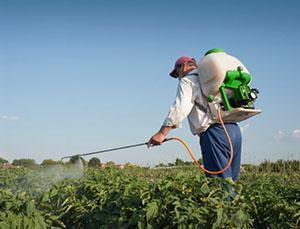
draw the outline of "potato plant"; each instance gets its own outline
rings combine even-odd
[[[285,173],[257,171],[253,172],[248,170],[242,173],[238,182],[234,183],[229,179],[207,178],[193,166],[186,166],[167,169],[154,169],[129,166],[122,170],[110,166],[104,169],[94,168],[85,169],[84,173],[80,178],[69,176],[65,179],[50,179],[49,174],[46,176],[39,176],[44,171],[23,169],[17,170],[10,170],[0,169],[0,228],[157,228],[300,228],[300,176],[299,171]],[[62,170],[65,174],[67,170]]]

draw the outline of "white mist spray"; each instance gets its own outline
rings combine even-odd
[[[50,189],[53,185],[65,179],[78,179],[82,177],[84,173],[84,166],[82,160],[78,158],[74,163],[66,164],[58,164],[45,167],[38,169],[28,173],[23,176],[16,179],[11,188],[17,192],[21,192],[24,191],[29,192],[32,196],[36,196],[36,197],[40,196],[45,192]]]

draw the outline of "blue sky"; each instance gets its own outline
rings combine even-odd
[[[39,162],[46,158],[59,159],[65,155],[81,153],[144,142],[159,129],[175,96],[177,84],[168,74],[172,68],[175,60],[182,55],[190,55],[199,60],[208,49],[220,47],[238,58],[247,66],[253,76],[252,86],[260,89],[260,95],[255,105],[263,110],[262,114],[239,124],[243,130],[243,162],[256,163],[265,159],[300,159],[300,146],[299,95],[300,81],[298,72],[300,47],[299,42],[300,38],[299,25],[300,17],[298,1],[119,1],[4,1],[0,1],[0,156],[10,160],[30,157]],[[190,161],[188,154],[176,142],[169,142],[161,146],[149,149],[143,147],[100,155],[102,162],[112,160],[118,163],[130,162],[148,165],[172,161],[177,157]],[[200,157],[199,139],[190,133],[187,121],[185,121],[183,127],[170,133],[170,136],[180,136],[188,142],[196,154]]]

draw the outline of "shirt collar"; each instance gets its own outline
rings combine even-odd
[[[184,76],[178,79],[180,80],[185,77],[191,75],[199,75],[198,72],[197,68],[195,68],[195,69],[191,71],[187,74]]]

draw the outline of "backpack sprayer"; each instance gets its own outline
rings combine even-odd
[[[246,67],[236,58],[225,53],[223,49],[215,48],[207,52],[198,64],[199,81],[200,81],[202,93],[207,99],[208,104],[210,111],[211,119],[215,122],[219,123],[220,119],[218,115],[218,110],[220,110],[222,118],[224,122],[240,122],[260,113],[261,113],[261,109],[255,109],[254,104],[258,94],[258,90],[254,88],[252,89],[249,87],[252,77]]]
[[[252,78],[249,72],[239,60],[225,53],[223,49],[216,48],[207,52],[198,65],[199,79],[203,95],[206,96],[210,112],[211,118],[213,122],[221,124],[230,146],[230,157],[225,167],[218,171],[211,171],[207,170],[198,162],[193,153],[185,142],[178,137],[166,138],[163,142],[174,140],[179,141],[186,149],[195,163],[203,172],[214,175],[225,172],[231,164],[233,157],[233,146],[229,135],[223,122],[240,122],[260,113],[261,113],[261,109],[255,109],[254,103],[257,98],[258,90],[249,88],[249,84]],[[99,154],[114,151],[141,146],[148,145],[148,142],[143,143],[108,149],[105,150],[63,157],[61,160],[74,157],[81,157],[95,154]]]

